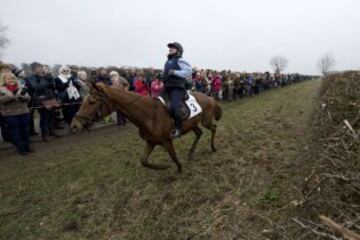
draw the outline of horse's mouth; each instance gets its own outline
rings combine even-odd
[[[72,122],[70,126],[70,131],[75,134],[78,134],[82,131],[83,127],[80,122],[74,121],[76,122]]]
[[[70,129],[71,133],[78,134],[82,131],[80,128],[76,127],[71,127]]]

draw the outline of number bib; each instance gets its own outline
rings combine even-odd
[[[190,110],[190,114],[189,119],[201,113],[202,112],[202,108],[201,107],[193,95],[189,92],[188,93],[189,97],[188,100],[185,101],[185,103],[189,109]]]

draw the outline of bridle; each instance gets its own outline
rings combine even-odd
[[[100,99],[101,104],[104,104],[109,112],[111,113],[112,112],[112,108],[108,102],[108,98],[107,97],[104,93],[100,92],[95,92],[97,93],[91,93],[99,97]],[[88,129],[89,124],[93,117],[93,116],[88,117],[86,116],[80,115],[78,111],[75,115],[77,117],[81,120],[81,119],[85,121],[81,123],[83,125],[85,129]]]
[[[112,106],[109,103],[108,98],[104,93],[100,92],[94,92],[96,93],[91,93],[99,97],[102,104],[104,104],[109,112],[111,113],[113,110]],[[81,123],[84,127],[84,128],[88,130],[89,124],[93,117],[93,116],[88,117],[82,115],[77,112],[75,115],[77,117],[81,120],[81,119],[85,121]],[[126,103],[126,108],[128,108],[134,103],[138,100],[144,96],[138,95],[140,96],[137,96],[133,99],[127,104]]]

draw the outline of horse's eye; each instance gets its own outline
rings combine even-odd
[[[94,105],[96,102],[95,101],[91,101],[90,99],[89,103],[90,105]]]

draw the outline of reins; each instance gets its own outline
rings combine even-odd
[[[136,102],[138,100],[143,98],[145,96],[139,95],[135,97],[133,97],[135,98],[131,100],[128,104],[124,104],[124,108],[130,112],[129,110],[130,106]],[[152,111],[152,116],[154,115],[155,111],[157,108],[158,102],[156,102],[154,107],[152,109],[153,113]],[[144,111],[140,109],[137,109],[143,113],[143,114],[148,116],[149,112],[150,111]],[[112,88],[112,90],[120,92],[126,90],[123,90]],[[103,95],[105,96],[103,97],[108,98],[105,94]]]
[[[97,92],[91,94],[94,94],[100,98],[101,103],[104,103],[109,113],[113,112],[113,108],[109,105],[109,97],[104,94],[106,93],[98,92]],[[128,103],[123,105],[123,106],[128,113],[131,113],[130,108],[135,102],[144,97],[140,95],[139,95],[135,97]],[[84,116],[78,113],[76,113],[76,116],[80,119],[84,120],[83,125],[86,126],[92,119],[92,117],[90,117]],[[156,110],[158,106],[158,102],[155,102],[155,104],[153,108],[152,107],[152,112],[151,116],[154,116]],[[147,116],[149,116],[149,111],[144,111],[140,109],[137,109],[143,114]],[[122,90],[116,89],[112,89],[112,90],[119,91],[124,91]]]

